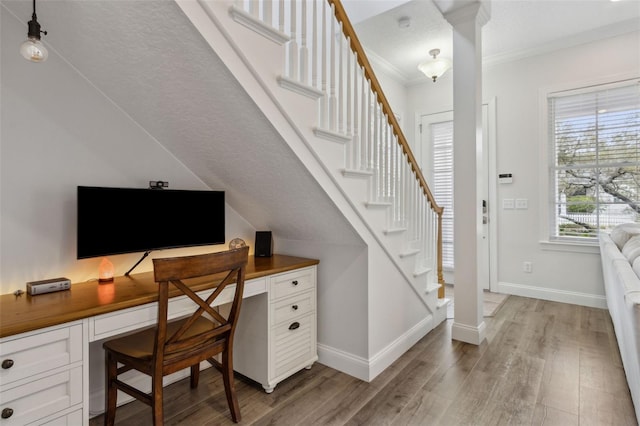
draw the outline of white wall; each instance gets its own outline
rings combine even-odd
[[[207,189],[203,183],[115,105],[51,50],[48,62],[37,64],[26,61],[19,55],[18,48],[25,35],[25,27],[4,11],[1,15],[0,50],[1,54],[0,89],[2,94],[0,124],[0,295],[25,288],[25,282],[63,276],[78,282],[97,278],[99,259],[76,260],[76,185],[147,187],[150,180],[166,179],[174,189]],[[226,240],[238,237],[252,242],[255,229],[227,205]],[[156,252],[136,268],[136,272],[151,270],[151,258],[155,255],[164,256],[226,249],[226,245]],[[141,254],[112,256],[116,274],[123,274],[138,260]]]
[[[498,274],[501,287],[510,292],[517,293],[528,288],[518,288],[519,285],[530,286],[544,298],[565,297],[576,303],[595,304],[604,307],[604,291],[598,250],[588,253],[547,250],[539,242],[546,239],[547,207],[546,176],[547,172],[546,145],[546,129],[542,125],[541,91],[551,88],[568,88],[618,80],[622,74],[635,73],[636,77],[640,75],[640,33],[633,33],[493,67],[485,72],[485,96],[497,98],[497,173],[514,172],[514,184],[498,186],[498,204],[502,198],[528,198],[529,210],[498,210],[499,225],[498,240],[499,269]],[[522,272],[522,261],[532,261],[534,271],[530,274]],[[557,292],[569,292],[565,296]],[[519,235],[517,240],[509,237]]]
[[[498,273],[499,289],[503,292],[566,302],[604,307],[604,291],[597,247],[574,250],[540,243],[545,239],[546,213],[546,169],[544,153],[546,131],[541,124],[540,93],[549,88],[565,88],[617,80],[621,76],[640,75],[640,33],[632,33],[515,61],[493,65],[483,70],[483,97],[485,101],[495,97],[497,105],[497,173],[514,173],[513,184],[497,185],[497,199],[491,204],[497,209],[498,249]],[[408,121],[412,120],[415,129],[416,116],[448,110],[452,107],[451,81],[447,74],[436,82],[409,87],[407,91]],[[526,210],[501,210],[500,206],[502,198],[526,198],[530,207]],[[525,260],[533,263],[532,273],[523,273],[522,264]]]
[[[368,340],[367,324],[365,320],[368,306],[367,299],[367,276],[362,272],[367,270],[367,248],[363,246],[348,246],[296,240],[281,240],[277,241],[278,253],[319,259],[318,270],[318,281],[322,281],[323,285],[317,287],[318,327],[318,343],[327,347],[337,348],[354,356],[367,358],[368,352]]]

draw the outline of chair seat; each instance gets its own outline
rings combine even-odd
[[[121,337],[108,341],[103,344],[104,348],[119,354],[144,361],[152,358],[154,353],[155,327],[151,327],[132,334]],[[200,317],[195,322],[187,331],[184,336],[186,338],[212,330],[217,326],[214,323],[206,318]],[[167,324],[167,333],[171,335],[180,328],[183,323],[188,319],[182,319],[171,322]],[[193,350],[192,347],[187,350]],[[176,356],[180,354],[172,354]]]

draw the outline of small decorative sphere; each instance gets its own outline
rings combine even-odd
[[[229,249],[235,249],[243,247],[247,246],[246,245],[245,241],[239,238],[235,238],[231,240],[229,244]]]

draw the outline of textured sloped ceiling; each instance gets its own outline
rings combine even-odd
[[[49,0],[37,2],[38,20],[49,33],[46,37],[47,44],[81,73],[98,89],[129,115],[210,187],[227,190],[227,201],[236,211],[258,229],[270,229],[283,238],[302,240],[316,240],[349,244],[363,244],[359,237],[249,97],[173,1],[102,1],[86,0],[64,1]],[[25,24],[31,14],[31,1],[2,1],[14,14],[24,18]]]

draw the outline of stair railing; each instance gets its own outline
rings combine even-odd
[[[345,144],[345,175],[365,176],[371,179],[368,206],[372,208],[379,206],[390,208],[389,223],[385,233],[404,231],[409,232],[408,247],[400,256],[421,255],[419,263],[426,270],[435,267],[439,286],[438,297],[444,298],[444,282],[442,270],[442,225],[443,209],[435,200],[355,32],[340,1],[332,0],[236,0],[235,5],[253,18],[278,31],[288,39],[285,69],[287,84],[310,88],[319,98],[319,113],[316,135]]]
[[[437,216],[437,240],[436,244],[437,256],[437,278],[440,285],[438,292],[438,298],[444,298],[444,282],[442,268],[442,221],[444,208],[438,205],[433,196],[400,126],[367,58],[363,48],[340,0],[327,0],[329,4],[333,6],[335,17],[341,24],[344,36],[350,43],[350,47],[362,70],[365,79],[370,82],[371,89],[375,96],[386,119],[394,138],[399,145],[415,179],[419,185],[419,189],[428,202],[428,206]]]

